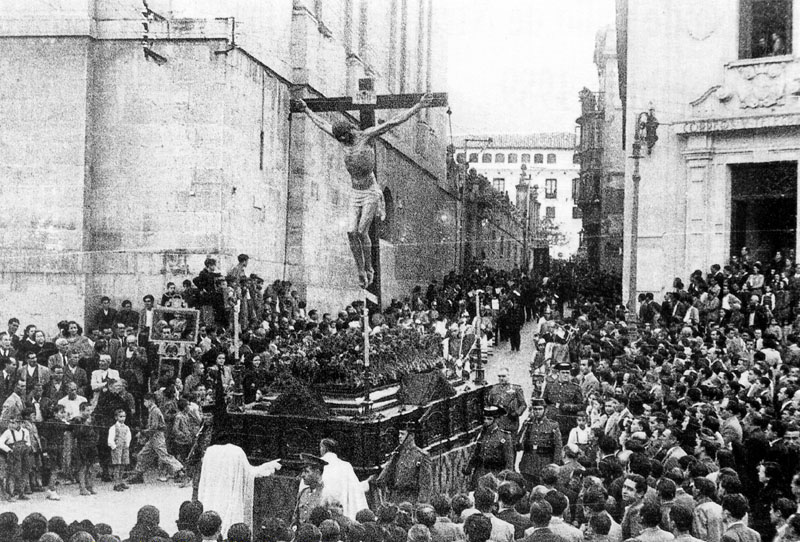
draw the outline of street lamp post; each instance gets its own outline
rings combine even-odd
[[[642,142],[646,143],[648,155],[650,155],[653,147],[658,139],[657,130],[659,124],[654,114],[654,109],[651,105],[649,111],[638,113],[635,127],[634,140],[632,145],[633,151],[632,157],[634,161],[632,176],[633,186],[631,217],[631,231],[629,243],[630,250],[629,279],[628,283],[629,291],[629,299],[628,304],[630,312],[636,315],[637,283],[638,243],[639,186],[641,180],[640,167],[640,161],[642,157]]]

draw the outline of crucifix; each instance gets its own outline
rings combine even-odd
[[[379,292],[379,243],[373,244],[370,238],[370,229],[376,216],[385,219],[383,193],[377,182],[376,159],[374,144],[377,138],[410,119],[423,108],[447,106],[447,93],[427,94],[375,95],[363,90],[355,101],[352,97],[324,98],[291,101],[291,113],[305,113],[314,124],[333,137],[341,144],[346,168],[351,177],[353,192],[353,211],[348,227],[348,241],[357,267],[359,286],[364,290],[366,299],[378,305]],[[324,112],[343,112],[359,111],[359,128],[345,121],[338,121],[332,125],[317,114]],[[405,109],[379,126],[375,125],[375,109]]]

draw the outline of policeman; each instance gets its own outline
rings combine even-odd
[[[570,363],[558,363],[555,367],[558,377],[555,382],[547,384],[543,396],[545,402],[547,406],[547,416],[558,424],[564,441],[567,439],[570,429],[576,425],[578,411],[583,409],[583,400],[580,386],[572,380]]]
[[[298,525],[308,522],[311,511],[322,504],[322,494],[324,487],[322,480],[322,475],[324,468],[328,463],[319,457],[305,453],[301,453],[300,456],[304,466],[303,470],[301,474],[301,478],[305,485],[299,492],[296,506],[293,515],[293,524]]]
[[[519,469],[531,489],[539,483],[539,474],[544,466],[551,464],[560,464],[562,457],[562,439],[560,429],[557,423],[545,417],[545,400],[535,397],[531,401],[531,416],[524,422],[517,445],[517,450],[523,451]]]
[[[504,409],[506,414],[498,418],[497,422],[500,428],[515,435],[519,429],[519,419],[522,414],[527,408],[522,387],[516,384],[509,383],[509,371],[507,367],[502,367],[498,372],[498,384],[495,384],[489,391],[486,398],[486,403]]]
[[[483,417],[484,415],[483,429],[473,450],[466,466],[462,471],[464,475],[471,476],[470,488],[477,487],[477,482],[480,477],[489,472],[496,474],[505,469],[513,470],[515,461],[515,438],[511,433],[500,428],[496,419],[505,414],[504,409],[491,405],[484,407]]]
[[[389,460],[375,481],[377,485],[386,491],[385,500],[392,502],[428,502],[431,496],[433,483],[432,462],[428,452],[418,447],[415,440],[415,433],[418,428],[417,423],[409,422],[401,427],[399,434],[399,445],[392,453]]]

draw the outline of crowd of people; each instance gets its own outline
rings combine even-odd
[[[484,428],[463,470],[471,479],[471,492],[450,496],[428,491],[424,498],[384,503],[359,511],[353,519],[342,515],[337,502],[320,502],[292,526],[272,517],[249,534],[254,539],[312,541],[466,540],[576,542],[667,542],[671,540],[717,542],[800,541],[800,348],[796,326],[798,281],[793,263],[779,255],[768,265],[749,261],[745,252],[725,266],[692,273],[687,289],[679,278],[660,306],[650,295],[640,296],[637,325],[621,307],[588,300],[567,318],[561,313],[547,282],[525,278],[522,274],[481,268],[467,276],[451,275],[389,308],[372,326],[409,325],[444,336],[475,324],[476,306],[481,308],[486,333],[497,333],[515,346],[514,328],[530,319],[536,341],[529,354],[533,393],[528,399],[503,370],[487,395]],[[285,288],[274,299],[278,326],[263,325],[265,350],[258,352],[245,340],[254,360],[261,354],[280,356],[269,348],[282,333],[300,340],[324,328],[306,314],[291,312],[295,297]],[[329,333],[346,332],[358,319],[358,308],[350,306],[329,325]],[[223,356],[221,367],[247,361],[248,352],[239,360]],[[413,482],[403,495],[415,495]]]

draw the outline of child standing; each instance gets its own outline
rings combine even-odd
[[[75,425],[73,433],[76,443],[76,458],[77,462],[78,478],[80,486],[80,495],[87,495],[96,494],[90,473],[91,468],[97,459],[97,452],[98,434],[92,424],[93,420],[91,413],[92,408],[89,403],[82,403],[80,406],[80,416],[72,421]]]
[[[21,428],[21,419],[17,416],[9,420],[7,430],[0,437],[0,448],[6,455],[7,491],[11,501],[22,500],[30,500],[24,493],[25,483],[29,473],[30,435],[26,430]]]
[[[22,428],[29,432],[30,443],[31,449],[29,457],[29,475],[26,481],[26,486],[25,493],[30,495],[31,491],[39,492],[43,491],[42,484],[42,459],[43,449],[37,426],[35,422],[36,416],[35,410],[31,409],[26,409],[23,414]]]
[[[122,491],[129,488],[122,480],[123,472],[126,466],[130,464],[130,454],[131,432],[129,428],[125,423],[126,419],[126,412],[122,409],[117,409],[115,412],[116,423],[110,428],[108,436],[108,445],[111,450],[112,473],[115,484],[113,488],[116,491]]]

